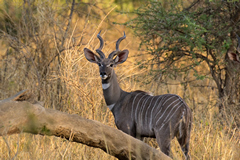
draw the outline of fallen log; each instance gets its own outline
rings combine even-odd
[[[171,159],[163,153],[136,139],[126,134],[121,131],[111,127],[105,125],[97,121],[82,118],[78,115],[73,115],[61,112],[56,110],[44,108],[41,103],[33,100],[34,99],[32,95],[28,90],[25,90],[20,92],[14,96],[4,100],[0,100],[0,136],[7,135],[15,134],[23,132],[34,134],[53,136],[65,138],[73,142],[81,143],[92,147],[99,148],[111,155],[119,159],[138,159],[165,160]]]

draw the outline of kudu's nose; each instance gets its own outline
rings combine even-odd
[[[107,76],[106,72],[100,72],[100,76],[102,79],[106,79],[107,77]]]

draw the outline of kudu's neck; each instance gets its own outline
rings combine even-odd
[[[102,80],[103,93],[104,95],[105,101],[109,109],[112,110],[113,107],[117,102],[120,98],[122,93],[124,92],[120,87],[118,81],[117,82],[117,77],[114,70],[112,70],[111,76],[110,78],[106,80]]]

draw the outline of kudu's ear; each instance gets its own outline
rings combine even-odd
[[[98,63],[100,60],[101,59],[90,50],[86,48],[84,48],[84,53],[87,60],[93,63]]]
[[[124,62],[125,62],[128,57],[128,55],[129,51],[127,50],[122,50],[124,51],[120,51],[115,58],[114,61],[116,65],[119,64],[123,63]]]

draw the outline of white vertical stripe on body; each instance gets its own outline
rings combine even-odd
[[[159,130],[160,132],[161,129],[172,117],[179,108],[181,106],[182,106],[183,102],[182,104],[178,106],[174,113],[172,115],[166,122],[163,122],[163,123]],[[167,119],[163,120],[165,121]],[[175,106],[174,105],[174,107],[175,107]]]
[[[174,108],[179,105],[180,102],[178,102],[178,103],[174,105],[168,113],[168,114],[163,121],[164,122],[167,120],[171,113]],[[160,119],[157,121],[158,122]],[[175,109],[175,111],[176,111],[176,110]],[[175,112],[174,111],[174,113],[175,113]],[[160,118],[161,118],[161,117],[160,116]]]
[[[140,102],[143,98],[144,97],[149,95],[147,95],[146,94],[142,96],[138,102],[137,105],[135,112],[135,121],[137,121],[137,117],[138,107]]]
[[[172,96],[166,100],[162,105],[164,106],[166,102],[170,99],[174,98],[174,96]]]
[[[160,97],[161,98],[162,97],[161,102],[160,100],[160,105],[161,103],[164,98],[162,96],[159,96],[156,101],[151,111],[150,118],[149,130],[150,128],[151,130],[153,118],[152,117],[154,108],[155,108],[157,103]],[[162,109],[161,107],[160,111]],[[157,104],[157,106],[158,106],[158,105]]]
[[[138,95],[142,93],[141,92],[139,93],[134,97],[132,105],[131,116],[133,122],[133,113],[135,100]]]
[[[140,107],[140,112],[139,117],[142,123],[142,125],[144,125],[143,122],[144,122],[143,119],[145,118],[142,117],[144,109],[145,108],[147,103],[149,99],[150,98],[153,96],[147,95],[150,97],[146,98],[145,102],[143,102],[143,104],[141,108]]]
[[[152,102],[155,97],[156,96],[152,96],[152,98],[148,107],[146,111],[145,118],[146,125],[147,123],[148,125],[147,121],[148,111],[150,107],[151,109],[151,106]]]
[[[179,100],[177,99],[174,101],[169,105],[168,106],[165,110],[161,115],[160,118],[156,121],[156,125],[158,122],[163,116],[170,106],[174,103],[175,103],[175,101]],[[172,107],[171,111],[173,109]],[[169,111],[168,115],[170,113]],[[171,99],[170,97],[169,99]],[[178,103],[177,102],[177,104],[178,104]],[[176,105],[175,104],[175,106],[176,106]]]

